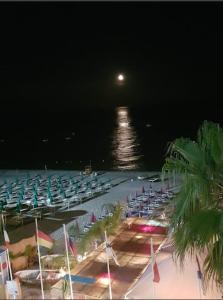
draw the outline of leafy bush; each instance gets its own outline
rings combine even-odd
[[[121,220],[122,212],[122,208],[120,204],[116,205],[118,206],[112,206],[113,211],[113,215],[112,216],[108,216],[103,219],[98,221],[90,228],[88,232],[83,235],[79,243],[78,244],[78,251],[80,254],[84,254],[84,252],[88,251],[93,241],[96,240],[104,241],[104,232],[106,231],[108,236],[115,233],[115,231],[119,225]]]
[[[50,260],[49,257],[45,257],[41,259],[41,264],[43,269],[47,269],[58,270],[62,267],[62,268],[67,267],[66,256],[60,255],[61,256],[50,257]],[[75,258],[70,256],[69,258],[70,266],[71,269],[74,268],[77,263],[77,262]]]

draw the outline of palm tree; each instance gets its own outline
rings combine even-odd
[[[122,212],[122,208],[120,204],[115,205],[117,206],[109,206],[110,209],[112,209],[112,216],[108,216],[101,220],[99,220],[90,228],[88,232],[83,235],[78,244],[78,252],[83,254],[88,248],[90,243],[97,239],[104,241],[104,232],[106,231],[108,235],[113,234],[117,228],[120,223],[121,219]]]
[[[181,180],[181,187],[179,193],[175,196],[172,217],[173,236],[175,245],[175,253],[182,263],[183,263],[186,254],[194,255],[199,252],[205,258],[203,266],[204,278],[204,282],[206,286],[210,281],[214,280],[220,289],[223,285],[223,199],[223,129],[217,124],[205,121],[198,131],[196,142],[186,138],[179,138],[169,145],[167,156],[163,169],[163,174],[172,172],[176,172]]]

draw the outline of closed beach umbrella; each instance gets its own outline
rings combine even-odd
[[[38,199],[36,194],[35,193],[34,198],[33,204],[34,208],[38,207]]]
[[[7,205],[7,199],[5,197],[2,202],[2,203],[4,206]]]
[[[17,202],[16,207],[16,212],[19,213],[20,213],[21,207],[20,202]]]
[[[25,191],[24,185],[22,185],[21,188],[20,192],[23,196],[24,195],[24,191]]]
[[[48,198],[51,198],[52,197],[51,190],[49,189],[47,190]]]
[[[142,192],[144,195],[145,191],[144,186],[142,186]]]
[[[19,202],[23,201],[23,194],[24,193],[20,192],[19,197]]]
[[[8,189],[9,193],[12,194],[12,184],[9,184]]]
[[[21,194],[19,194],[19,196],[17,202],[20,206],[21,204]]]
[[[48,199],[50,200],[50,204],[52,203],[53,197],[52,199],[52,195],[49,189],[48,191]]]
[[[1,200],[0,203],[0,212],[2,212],[4,207],[3,208],[3,204]]]
[[[32,185],[32,189],[34,194],[36,193],[36,190],[34,185]]]
[[[48,196],[47,200],[48,204],[52,204],[52,196]]]

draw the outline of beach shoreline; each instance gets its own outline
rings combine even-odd
[[[74,211],[86,211],[86,215],[78,216],[69,221],[66,225],[68,227],[74,223],[74,219],[77,220],[81,230],[83,229],[84,225],[90,222],[92,212],[94,213],[97,219],[102,213],[102,209],[103,205],[108,204],[115,204],[119,202],[126,202],[127,197],[136,193],[141,193],[142,189],[148,190],[151,185],[156,189],[160,189],[163,185],[161,181],[153,183],[149,182],[148,178],[155,175],[160,175],[162,172],[150,171],[136,171],[130,170],[128,171],[109,171],[105,172],[99,171],[94,171],[102,175],[99,175],[97,177],[104,180],[110,180],[112,187],[105,192],[101,195],[95,197],[86,202],[78,204],[73,207],[69,208],[70,212]],[[23,177],[29,174],[30,177],[33,177],[37,175],[46,176],[50,176],[54,175],[59,176],[80,176],[80,172],[76,170],[72,171],[60,170],[25,170],[21,171],[15,170],[0,170],[0,183],[3,183],[5,179],[9,182],[11,182],[17,178]],[[57,240],[63,237],[62,226],[50,233],[53,239]],[[64,212],[69,209],[63,209]],[[91,175],[87,177],[91,179]],[[11,236],[13,233],[11,231]]]

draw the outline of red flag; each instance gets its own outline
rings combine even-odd
[[[160,277],[158,267],[156,261],[155,262],[153,266],[153,272],[154,278],[153,276],[153,281],[157,283],[160,281]]]
[[[156,262],[156,258],[154,253],[154,249],[152,239],[151,237],[151,257],[152,261],[151,264],[152,262],[153,278],[153,282],[159,283],[158,282],[160,281],[160,277],[157,264]]]
[[[41,246],[51,249],[53,246],[53,241],[51,237],[47,235],[43,232],[38,230],[37,233],[37,240],[40,246]]]
[[[70,251],[72,255],[72,256],[76,256],[77,254],[77,249],[75,245],[72,241],[71,239],[67,234],[67,243]]]
[[[95,223],[96,221],[96,215],[95,217],[94,213],[92,213],[91,220],[92,223]]]
[[[6,262],[2,262],[4,263],[0,263],[0,271],[6,269],[8,266]]]

